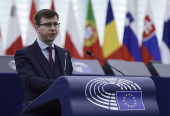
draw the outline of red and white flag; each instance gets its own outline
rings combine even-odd
[[[36,1],[32,0],[31,7],[29,8],[31,8],[29,20],[28,25],[27,35],[26,40],[26,46],[30,45],[31,44],[35,41],[38,36],[34,25],[35,25],[34,22],[33,17],[36,12],[35,2]]]
[[[4,55],[3,44],[2,36],[1,32],[1,28],[0,31],[0,55]]]
[[[21,33],[20,29],[19,22],[17,14],[17,9],[15,4],[15,0],[13,0],[13,2],[11,10],[9,23],[8,32],[6,44],[6,55],[14,55],[16,51],[17,50],[23,48]]]
[[[54,44],[55,44],[60,47],[63,47],[61,43],[60,32],[58,32],[58,34],[55,40],[54,39]],[[51,3],[51,10],[52,10],[56,11],[55,7],[54,0],[52,0]]]
[[[75,18],[74,15],[74,13],[71,1],[70,2],[69,8],[68,19],[66,33],[65,45],[64,48],[69,50],[71,55],[71,57],[78,58],[82,58],[83,56],[83,47],[82,47],[79,39],[80,39],[78,32],[78,31]]]

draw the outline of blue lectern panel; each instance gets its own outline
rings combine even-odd
[[[53,112],[58,112],[60,109],[57,109],[58,106],[61,105],[61,111],[62,116],[114,116],[112,115],[119,116],[155,116],[159,116],[158,106],[157,105],[155,95],[155,89],[153,81],[147,77],[134,78],[134,77],[123,77],[99,76],[82,76],[84,77],[76,76],[67,76],[65,77],[61,77],[45,92],[38,98],[26,107],[23,111],[30,112],[36,112],[40,110],[48,109],[49,103],[60,101],[56,107],[53,103],[53,109],[50,110]]]
[[[0,116],[19,116],[21,111],[21,107],[24,100],[24,92],[21,81],[16,73],[15,74],[9,73],[11,74],[4,73],[0,73]]]

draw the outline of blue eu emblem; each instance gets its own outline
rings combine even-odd
[[[119,108],[119,110],[145,110],[145,109],[142,98],[142,91],[117,91],[116,94],[118,104]]]

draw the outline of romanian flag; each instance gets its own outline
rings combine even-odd
[[[122,50],[123,54],[121,55],[123,55],[123,59],[127,61],[142,61],[140,48],[139,48],[137,36],[135,30],[136,30],[135,27],[136,27],[135,24],[134,17],[133,19],[132,13],[130,9],[131,9],[131,3],[132,2],[128,1],[127,6],[126,20],[125,24],[124,33],[123,41]]]
[[[112,8],[110,0],[109,0],[108,5],[107,11],[106,24],[105,30],[104,41],[103,47],[102,52],[103,50],[103,56],[105,60],[110,59],[122,59],[121,49],[120,49],[121,47],[119,43],[118,38],[116,27],[116,26],[112,10]]]
[[[144,20],[144,24],[143,37],[141,49],[142,53],[142,57],[145,64],[147,64],[149,60],[150,61],[161,61],[160,52],[159,48],[156,34],[156,30],[153,19],[151,8],[150,2],[148,1],[146,13],[145,19]]]
[[[168,1],[168,3],[166,7],[166,9],[164,21],[163,36],[162,44],[161,49],[162,62],[165,64],[170,64],[170,31],[169,33],[170,29],[170,1]]]
[[[100,58],[102,58],[102,53],[99,41],[97,30],[94,16],[93,11],[91,0],[89,0],[88,7],[87,16],[86,23],[85,32],[84,47],[84,58],[87,59],[92,59],[94,58],[90,56],[85,53],[86,51],[90,51],[91,52],[95,55]]]

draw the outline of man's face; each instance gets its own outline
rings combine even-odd
[[[59,27],[58,25],[56,26],[55,24],[58,24],[58,22],[57,16],[54,17],[49,19],[50,18],[46,18],[42,17],[40,22],[42,22],[39,24],[45,24],[43,25],[37,26],[36,24],[36,29],[38,33],[38,38],[45,43],[49,45],[53,44],[52,43],[55,39],[58,33],[58,29]],[[53,25],[49,26],[51,25],[48,25],[52,23],[53,24],[55,25]]]

